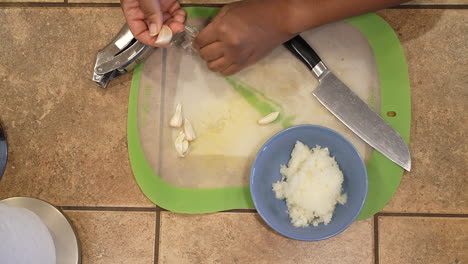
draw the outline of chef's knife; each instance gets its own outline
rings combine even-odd
[[[316,53],[300,35],[299,35],[283,44],[289,50],[307,66],[315,75],[318,79],[320,84],[313,94],[324,106],[357,135],[374,148],[394,162],[409,172],[411,168],[411,159],[409,149],[399,134],[377,114],[370,109],[367,104],[363,101],[342,82],[329,70]]]

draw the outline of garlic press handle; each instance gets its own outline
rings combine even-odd
[[[94,69],[93,80],[100,86],[104,88],[106,87],[109,81],[131,70],[142,61],[147,58],[154,49],[153,47],[147,46],[135,39],[126,23],[119,32],[109,44],[98,52]]]
[[[114,38],[103,50],[104,51],[109,52],[107,53],[115,54],[125,49],[131,42],[135,40],[133,35],[130,30],[127,24],[125,24]]]

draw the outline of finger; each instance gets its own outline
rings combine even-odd
[[[199,53],[202,58],[206,61],[210,62],[220,58],[223,57],[224,53],[224,45],[220,42],[215,42],[213,43],[208,45],[199,50]]]
[[[195,49],[200,49],[207,45],[208,45],[219,40],[218,35],[217,29],[218,23],[217,21],[221,19],[227,12],[230,8],[230,4],[223,6],[211,23],[206,26],[197,36],[194,41],[193,45]]]
[[[180,23],[184,23],[185,21],[185,16],[183,15],[175,15],[173,18],[173,20],[178,22]]]
[[[222,7],[221,9],[217,14],[213,20],[213,21],[223,18],[226,14],[229,9],[230,9],[233,4],[231,3],[232,4],[228,4]]]
[[[120,0],[121,7],[124,11],[124,14],[126,10],[131,9],[138,8],[139,6],[139,2],[135,0]]]
[[[164,24],[167,24],[168,20],[172,19],[177,18],[176,20],[179,22],[184,23],[186,18],[186,12],[183,10],[178,10],[172,13],[163,12],[163,18]]]
[[[171,13],[175,12],[177,10],[181,9],[181,7],[178,1],[174,1],[174,3],[169,7],[168,12]]]
[[[228,76],[232,75],[242,70],[247,67],[248,67],[256,62],[260,59],[262,58],[262,56],[258,57],[258,56],[249,55],[247,59],[246,58],[245,63],[235,63],[221,72],[223,75]]]
[[[154,42],[156,41],[156,37],[149,34],[149,31],[146,23],[142,20],[141,19],[137,20],[133,19],[133,20],[128,19],[127,23],[129,27],[130,31],[131,31],[135,38],[146,45],[154,46]]]
[[[218,41],[218,35],[216,30],[216,26],[214,23],[210,23],[198,34],[194,41],[194,46],[196,49],[200,49],[207,45],[208,45],[214,42]]]
[[[228,68],[231,64],[225,57],[223,57],[218,59],[207,63],[208,68],[212,71],[215,72],[219,72],[223,71]]]
[[[172,18],[172,15],[168,13],[163,13],[163,23],[166,23],[166,21]]]
[[[150,46],[154,46],[155,40],[156,42],[156,37],[153,37],[149,35],[149,31],[147,31],[135,36],[136,39],[146,45]]]
[[[226,70],[221,71],[221,75],[222,74],[225,76],[229,76],[234,74],[240,71],[242,68],[242,67],[238,65],[240,64],[232,64],[232,65],[225,69]]]
[[[181,7],[178,1],[172,0],[170,1],[162,1],[161,6],[161,10],[163,10],[163,12],[173,13],[175,11],[179,9],[181,9]]]
[[[151,46],[155,46],[155,42],[157,38],[158,37],[152,36],[150,35],[148,30],[147,30],[135,35],[134,35],[136,39],[146,45]]]
[[[175,11],[171,14],[174,15],[181,15],[186,16],[187,14],[188,13],[184,10],[180,9]]]
[[[178,33],[183,32],[185,28],[184,24],[176,21],[169,21],[169,24],[167,24],[173,33],[174,34]]]
[[[185,28],[184,23],[186,19],[186,12],[183,10],[178,10],[174,12],[171,17],[170,17],[166,20],[165,18],[164,24],[168,25],[174,34],[182,32]]]
[[[146,23],[148,24],[149,32],[150,36],[156,36],[159,32],[161,29],[162,23],[163,20],[161,15],[159,14],[155,14],[150,16],[145,20],[149,21]]]
[[[173,11],[172,15],[174,19],[175,20],[179,22],[184,23],[186,19],[187,14],[185,10],[178,10],[174,12]]]
[[[140,0],[140,8],[143,12],[145,16],[145,20],[148,21],[148,26],[150,34],[150,36],[156,36],[159,32],[163,23],[163,17],[160,6],[160,1],[150,0]]]
[[[122,10],[127,21],[129,27],[134,36],[138,35],[147,30],[148,30],[147,24],[144,21],[144,15],[142,11],[140,10],[139,6],[138,1],[128,0],[122,0],[121,3]]]

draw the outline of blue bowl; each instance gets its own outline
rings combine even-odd
[[[366,167],[356,148],[344,137],[331,129],[314,125],[302,125],[286,129],[275,135],[264,144],[258,153],[251,170],[250,185],[251,193],[255,207],[260,215],[269,226],[279,233],[293,239],[305,241],[318,241],[335,236],[352,224],[360,212],[366,199],[368,184]],[[277,200],[272,189],[272,184],[281,180],[280,165],[286,165],[297,140],[310,147],[320,146],[329,148],[331,156],[334,156],[344,175],[343,190],[348,195],[347,203],[343,205],[337,205],[331,221],[328,225],[321,224],[316,227],[312,226],[306,227],[295,227],[291,224],[285,200]]]
[[[7,142],[6,137],[0,122],[0,181],[2,177],[6,167],[8,153],[7,148]]]

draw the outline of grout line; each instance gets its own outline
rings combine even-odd
[[[100,206],[56,206],[62,210],[88,211],[121,211],[144,212],[164,212],[169,210],[162,208],[158,206],[154,207],[120,207]],[[257,213],[256,209],[233,209],[231,210],[221,211],[217,213]]]
[[[385,216],[394,217],[436,217],[455,218],[468,218],[468,214],[450,214],[430,213],[386,213],[385,212],[376,214],[378,216],[387,217]]]
[[[374,226],[373,224],[374,230],[374,254],[375,264],[379,264],[379,237],[378,220],[379,216],[377,215],[376,214],[373,218],[374,222]]]
[[[154,264],[158,264],[159,260],[159,250],[160,232],[160,217],[161,213],[160,212],[156,212],[155,227],[155,232],[154,257]]]
[[[59,209],[64,210],[86,211],[120,211],[139,212],[157,212],[159,208],[155,207],[117,207],[97,206],[57,206]]]
[[[257,210],[255,209],[230,209],[232,210],[221,211],[218,213],[257,213]]]
[[[166,209],[162,208],[158,206],[154,207],[128,207],[96,206],[57,206],[59,209],[64,210],[89,211],[119,211],[142,212],[158,212],[169,211]],[[382,212],[376,214],[376,216],[383,217],[431,217],[454,218],[468,218],[468,214],[455,214],[433,213],[391,213]],[[233,209],[231,210],[221,211],[217,213],[257,213],[257,209]]]
[[[452,5],[401,5],[388,8],[389,9],[468,9],[468,5],[462,4],[454,4]]]
[[[201,4],[203,3],[193,4],[188,3],[184,4],[181,4],[181,7],[207,7],[220,8],[224,6],[225,5],[230,4],[228,3],[209,4]]]

